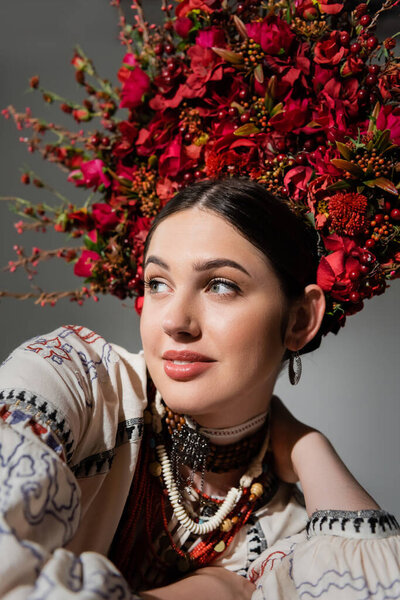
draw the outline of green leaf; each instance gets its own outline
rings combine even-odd
[[[375,179],[366,181],[364,182],[367,186],[372,188],[374,187],[378,187],[389,193],[393,194],[397,197],[399,194],[399,192],[394,184],[389,180],[385,178],[381,177]]]
[[[270,116],[272,117],[282,112],[283,108],[283,103],[281,102],[277,104],[270,110]]]
[[[376,142],[375,143],[375,147],[378,152],[382,152],[387,146],[390,142],[389,143],[390,137],[390,131],[387,129],[383,131],[379,131]]]
[[[264,82],[264,73],[262,64],[258,64],[256,68],[254,70],[254,75],[257,82],[261,84]]]
[[[212,47],[212,49],[215,53],[228,62],[235,64],[241,64],[243,61],[243,57],[239,54],[222,48]]]
[[[344,144],[340,142],[336,141],[336,146],[343,158],[349,161],[353,158],[353,154],[351,150]]]
[[[357,177],[363,178],[362,177],[364,176],[364,172],[362,168],[346,160],[340,159],[331,159],[331,163],[337,168],[348,172]]]
[[[240,127],[234,131],[234,135],[239,136],[245,136],[256,133],[259,133],[260,131],[253,123],[249,123]]]
[[[249,36],[248,36],[245,24],[244,23],[237,15],[233,15],[233,19],[236,27],[239,33],[244,40],[247,40]]]
[[[98,240],[97,242],[93,242],[89,237],[87,234],[85,234],[83,239],[85,246],[88,250],[94,251],[100,254],[100,246]]]
[[[351,188],[351,184],[348,183],[348,182],[341,180],[339,181],[334,183],[326,187],[327,191],[335,191],[347,189]]]

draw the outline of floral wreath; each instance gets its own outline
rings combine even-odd
[[[337,332],[348,316],[362,309],[364,300],[384,292],[390,280],[400,276],[400,103],[399,59],[395,56],[396,36],[380,41],[374,33],[379,15],[395,7],[400,1],[386,0],[374,14],[366,4],[328,0],[265,1],[255,0],[182,0],[173,5],[161,0],[165,21],[161,27],[146,22],[140,1],[133,1],[134,23],[129,23],[116,0],[112,1],[119,13],[120,40],[127,50],[118,73],[119,87],[100,77],[84,52],[77,47],[72,60],[76,79],[88,95],[82,103],[71,102],[43,88],[37,76],[31,78],[30,87],[41,92],[46,103],[56,103],[78,123],[78,131],[33,117],[29,110],[21,114],[11,106],[2,111],[6,118],[13,117],[18,129],[29,128],[33,135],[23,138],[30,152],[36,152],[68,173],[68,181],[91,192],[83,206],[79,207],[63,199],[57,207],[12,197],[14,210],[25,219],[14,223],[18,233],[51,227],[70,238],[81,238],[83,245],[47,250],[34,247],[29,255],[21,245],[14,246],[18,257],[5,268],[11,272],[23,267],[31,280],[39,262],[56,256],[74,265],[74,274],[85,279],[80,290],[47,293],[36,286],[27,295],[1,291],[0,297],[33,298],[42,305],[53,304],[65,296],[81,304],[87,297],[97,301],[99,293],[110,293],[122,299],[136,296],[135,307],[140,312],[143,299],[142,264],[144,242],[155,214],[184,186],[201,179],[246,176],[262,184],[318,230],[322,251],[316,280],[326,294],[327,306],[321,333]],[[22,182],[55,191],[31,171],[23,172]]]

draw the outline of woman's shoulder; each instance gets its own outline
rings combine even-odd
[[[132,353],[106,340],[99,334],[86,327],[78,325],[64,325],[46,334],[36,336],[20,344],[0,366],[0,409],[24,411],[33,416],[43,425],[50,425],[61,442],[66,444],[67,461],[75,453],[74,459],[78,459],[87,452],[87,445],[92,437],[95,441],[92,450],[96,451],[113,445],[120,423],[141,417],[146,404],[146,367],[142,353]]]

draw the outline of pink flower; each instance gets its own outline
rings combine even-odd
[[[400,106],[394,107],[390,105],[385,105],[381,107],[377,120],[377,129],[381,130],[390,129],[390,134],[391,140],[396,144],[400,145]]]
[[[138,67],[134,67],[134,69],[130,71],[129,77],[125,81],[122,88],[121,95],[122,99],[120,105],[121,108],[127,108],[131,109],[135,108],[141,104],[143,95],[150,89],[150,80],[147,74]]]
[[[90,277],[95,264],[100,258],[99,254],[93,251],[85,249],[77,261],[74,266],[74,274],[81,277]]]
[[[224,31],[216,27],[212,27],[210,28],[201,30],[198,34],[196,38],[196,45],[206,48],[219,47],[224,47],[226,44],[225,34]]]
[[[111,182],[110,180],[103,171],[104,165],[103,161],[99,159],[93,159],[95,160],[87,161],[81,164],[80,169],[72,171],[68,177],[68,181],[72,181],[77,186],[92,187],[96,190],[102,183],[106,187],[110,186]]]

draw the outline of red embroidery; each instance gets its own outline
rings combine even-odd
[[[37,341],[27,346],[27,350],[28,349],[38,354],[41,353],[42,358],[51,358],[52,356],[56,356],[62,359],[67,360],[71,360],[70,356],[65,350],[61,348],[63,342],[57,337],[50,339],[41,341]]]
[[[38,423],[31,420],[30,422],[31,428],[34,433],[39,436],[48,432],[48,429],[47,429]]]
[[[274,567],[274,562],[279,559],[280,560],[288,555],[282,551],[275,551],[268,556],[261,564],[260,571],[253,569],[250,571],[249,580],[253,583],[263,575],[268,565],[270,562],[270,566],[269,570],[272,570]]]
[[[81,340],[87,342],[85,343],[91,344],[95,343],[97,340],[101,339],[105,341],[102,336],[82,326],[66,325],[65,328],[70,330],[74,332]],[[88,333],[84,334],[85,329]]]

